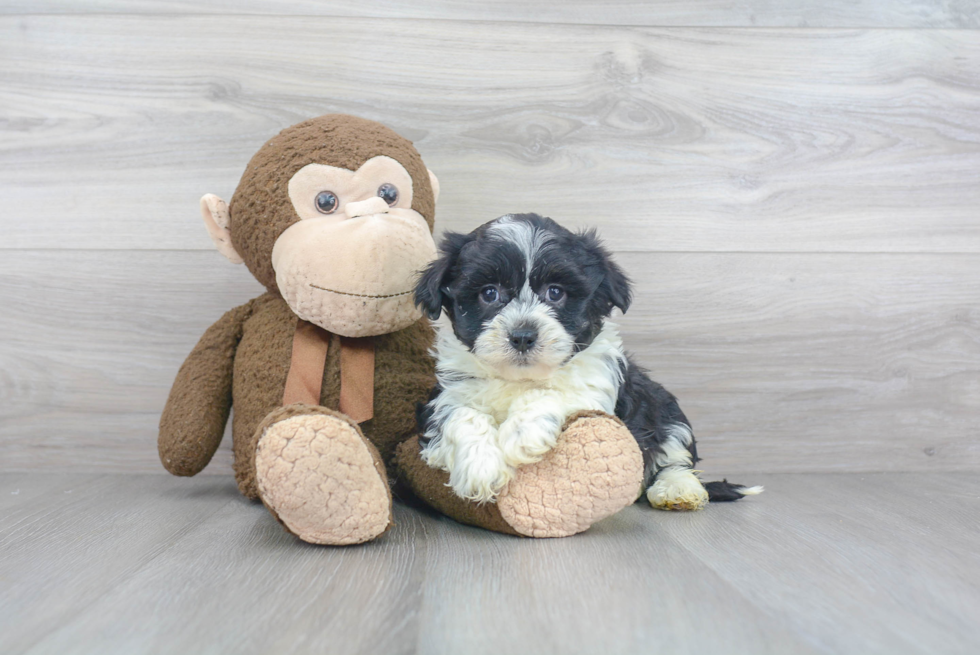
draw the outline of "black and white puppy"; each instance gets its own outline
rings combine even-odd
[[[600,410],[622,419],[638,442],[644,458],[646,495],[653,507],[668,509],[699,509],[710,500],[734,500],[762,490],[721,482],[702,484],[692,468],[699,459],[690,425],[674,397],[628,358],[615,325],[608,320],[614,307],[625,312],[631,303],[631,283],[597,239],[595,232],[573,233],[549,219],[531,213],[499,217],[468,234],[446,233],[440,247],[441,256],[424,271],[415,290],[415,301],[434,321],[445,310],[452,327],[440,325],[434,350],[438,383],[428,403],[419,409],[422,456],[429,465],[450,472],[450,485],[458,496],[480,502],[492,501],[521,465],[538,461],[555,445],[565,418],[579,410]]]

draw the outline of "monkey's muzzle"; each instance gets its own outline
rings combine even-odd
[[[306,219],[290,225],[276,241],[272,254],[272,262],[279,290],[289,306],[298,316],[340,336],[359,337],[380,335],[406,328],[423,316],[414,304],[412,291],[417,274],[436,257],[436,247],[425,220],[414,210],[392,209],[388,212],[339,221]]]

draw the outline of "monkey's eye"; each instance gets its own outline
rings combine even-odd
[[[337,197],[332,191],[322,191],[315,197],[315,204],[318,211],[324,214],[331,214],[337,209],[339,202]]]
[[[551,285],[547,290],[546,295],[547,299],[551,302],[558,302],[564,297],[565,293],[563,288],[559,286],[555,285]]]
[[[393,184],[385,183],[380,186],[377,191],[377,196],[383,199],[390,207],[397,203],[399,196],[398,189]]]
[[[488,304],[494,303],[498,300],[499,296],[498,290],[492,286],[488,286],[483,288],[480,292],[480,296],[482,300]]]

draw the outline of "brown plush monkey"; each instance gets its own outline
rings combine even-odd
[[[635,441],[615,418],[585,414],[570,422],[557,447],[540,463],[521,469],[495,505],[478,506],[455,497],[444,484],[446,473],[428,468],[418,456],[414,410],[434,385],[433,364],[428,353],[433,331],[412,302],[415,276],[436,254],[431,234],[439,183],[410,142],[378,123],[346,115],[326,115],[288,128],[266,143],[251,159],[229,206],[216,196],[207,195],[200,201],[204,222],[218,250],[234,263],[244,263],[268,292],[226,314],[207,330],[179,370],[160,422],[159,453],[164,466],[174,475],[193,476],[208,464],[220,441],[233,403],[234,474],[243,495],[260,499],[288,530],[311,543],[350,544],[371,540],[389,529],[392,519],[389,475],[397,470],[423,501],[461,521],[516,535],[553,536],[578,532],[634,500],[643,466]]]

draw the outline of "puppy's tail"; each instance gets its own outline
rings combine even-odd
[[[764,486],[753,486],[749,487],[742,485],[729,483],[726,478],[721,481],[705,482],[704,486],[708,493],[710,502],[720,502],[735,501],[747,496],[761,494],[764,490]]]

